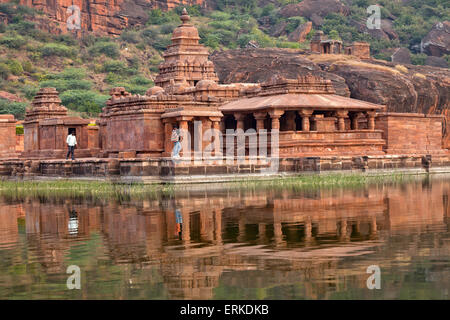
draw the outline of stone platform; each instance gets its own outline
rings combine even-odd
[[[261,159],[250,161],[246,158],[241,164],[235,159],[230,163],[214,161],[208,163],[196,163],[182,159],[176,163],[170,158],[156,158],[114,159],[89,158],[74,160],[26,160],[12,159],[0,160],[0,177],[7,179],[81,179],[126,182],[164,183],[188,183],[230,181],[234,181],[254,179],[262,179],[274,177],[304,174],[335,172],[344,173],[359,173],[390,174],[396,172],[409,173],[450,172],[450,155],[435,156],[393,155],[382,155],[384,156],[338,157],[314,157],[292,158],[280,158],[277,166],[273,163],[272,171],[270,164]]]

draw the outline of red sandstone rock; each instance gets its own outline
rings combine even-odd
[[[392,56],[392,62],[396,63],[405,64],[411,64],[411,56],[410,51],[406,48],[402,47],[404,48],[399,48],[395,50]]]
[[[180,5],[198,5],[207,6],[208,0],[148,0],[144,1],[134,0],[55,0],[51,1],[41,0],[20,0],[20,4],[35,8],[42,11],[47,14],[49,18],[36,16],[36,21],[40,29],[56,34],[70,31],[67,28],[67,20],[74,13],[66,11],[71,5],[75,5],[79,7],[81,11],[81,31],[90,31],[103,35],[116,35],[120,34],[122,30],[128,26],[146,22],[148,17],[146,12],[155,8],[160,8],[165,10],[174,8]],[[0,2],[9,2],[9,0],[0,0]]]
[[[311,32],[312,28],[312,22],[309,21],[299,26],[289,35],[288,40],[294,42],[304,42],[306,39],[307,35]]]
[[[445,21],[443,22],[439,22],[435,24],[430,32],[423,38],[422,42],[422,46],[425,52],[429,55],[440,57],[446,54],[450,54],[450,21]]]
[[[15,102],[22,102],[23,100],[19,97],[11,93],[4,91],[0,91],[0,99],[4,99],[9,100]]]
[[[349,9],[344,3],[339,0],[305,0],[297,4],[289,4],[279,11],[281,15],[286,18],[297,16],[301,16],[306,18],[311,21],[316,25],[322,25],[322,18],[326,16],[330,13],[338,13],[342,14],[346,16],[350,13]]]
[[[368,33],[372,36],[378,39],[394,40],[399,38],[398,34],[394,31],[392,20],[386,19],[382,19],[381,22],[381,28],[379,29],[368,29],[365,21],[361,22],[361,21],[350,20],[350,24],[355,27],[361,32],[364,33]]]
[[[319,66],[307,59],[296,50],[266,48],[268,49],[258,49],[230,50],[222,52],[216,52],[211,57],[220,80],[223,83],[247,82],[254,83],[261,83],[269,80],[275,75],[280,75],[286,78],[294,79],[309,72],[312,72],[332,81],[337,93],[343,96],[349,96],[350,93],[344,79],[342,77],[322,71]]]
[[[450,67],[446,60],[444,58],[432,56],[428,56],[425,62],[425,65],[430,66],[442,68],[448,68]]]

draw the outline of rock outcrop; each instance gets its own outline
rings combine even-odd
[[[288,40],[294,42],[303,42],[305,41],[307,36],[312,30],[312,22],[309,21],[305,23],[300,25],[289,35]]]
[[[286,18],[297,16],[301,16],[306,18],[311,21],[316,25],[321,25],[324,17],[331,13],[339,13],[345,16],[349,16],[350,10],[342,1],[338,0],[304,0],[297,4],[290,4],[281,9],[280,12],[281,15]]]
[[[217,52],[213,53],[210,58],[214,63],[217,75],[222,83],[234,83],[238,82],[257,83],[268,81],[275,75],[279,75],[285,78],[295,79],[299,76],[308,73],[314,73],[332,81],[338,95],[350,97],[350,92],[344,78],[331,73],[324,72],[318,65],[309,60],[304,56],[299,54],[298,50],[267,48],[264,49],[240,49]]]
[[[391,58],[392,62],[394,63],[407,64],[411,64],[411,55],[410,51],[406,48],[402,47],[395,50]]]
[[[164,10],[171,9],[181,5],[198,5],[207,6],[208,0],[72,0],[20,0],[19,4],[32,7],[45,13],[46,17],[38,16],[35,17],[38,27],[54,34],[64,33],[69,31],[68,24],[68,20],[75,24],[79,8],[79,15],[81,31],[89,31],[101,35],[119,35],[124,28],[137,24],[144,23],[148,18],[146,12],[152,9],[159,8]],[[9,0],[0,0],[0,2],[9,2]],[[71,30],[76,32],[76,28]]]
[[[447,123],[450,123],[450,70],[446,68],[440,68],[425,66],[406,65],[400,68],[396,68],[396,64],[377,60],[367,60],[361,61],[357,59],[351,60],[344,58],[336,62],[336,57],[330,57],[329,62],[325,58],[316,63],[308,59],[308,55],[295,50],[277,49],[248,49],[244,50],[232,50],[214,53],[211,58],[215,65],[220,81],[225,83],[240,82],[263,82],[277,73],[287,78],[295,78],[308,72],[332,80],[338,94],[355,98],[375,103],[386,105],[389,111],[402,112],[416,112],[428,114],[446,114]],[[446,142],[450,148],[450,133],[447,129]]]
[[[430,32],[423,38],[422,43],[422,48],[426,54],[433,56],[440,57],[447,54],[450,54],[450,21],[445,21],[443,22],[439,22],[435,24]]]

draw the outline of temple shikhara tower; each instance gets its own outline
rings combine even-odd
[[[209,53],[207,49],[202,45],[198,43],[200,39],[197,28],[189,23],[190,18],[185,8],[181,16],[182,24],[174,30],[172,38],[172,44],[169,45],[163,56],[165,61],[160,66],[160,72],[155,81],[156,86],[165,88],[171,84],[177,84],[185,82],[190,86],[195,86],[201,80],[208,80],[219,81],[215,72],[213,63],[208,59]]]
[[[181,18],[182,24],[174,30],[171,43],[166,50],[154,87],[149,88],[145,95],[134,95],[120,87],[111,89],[111,96],[97,121],[68,116],[66,107],[62,106],[55,88],[45,88],[39,91],[24,121],[25,137],[25,149],[20,158],[39,160],[40,173],[47,172],[58,173],[61,167],[65,173],[84,175],[163,176],[257,173],[267,164],[260,156],[266,152],[268,158],[275,156],[280,159],[280,171],[362,170],[394,168],[429,168],[431,164],[450,166],[449,151],[443,147],[443,116],[417,114],[387,113],[385,106],[337,95],[331,81],[307,73],[293,80],[278,75],[263,84],[245,83],[220,84],[207,50],[199,41],[198,29],[191,24],[189,14],[184,9]],[[344,54],[341,42],[327,39],[318,32],[311,43],[311,50],[317,54]],[[63,159],[65,152],[65,138],[69,132],[75,132],[78,142],[77,157],[85,159],[70,165],[70,171],[64,159],[55,164],[55,159]],[[183,134],[181,157],[183,161],[175,164],[171,158],[172,147],[171,132],[176,125]],[[365,43],[355,43],[344,51],[365,60],[370,58],[369,46]],[[16,162],[0,162],[0,172],[12,172]],[[201,160],[220,159],[226,154],[227,163],[214,162],[205,164]],[[9,118],[0,119],[0,130],[8,125]],[[252,159],[255,146],[258,160]]]

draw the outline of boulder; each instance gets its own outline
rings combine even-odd
[[[304,24],[299,25],[293,32],[289,35],[288,40],[292,42],[302,42],[306,41],[306,39],[307,35],[311,32],[312,28],[312,22],[309,21]]]
[[[350,11],[349,7],[345,5],[342,1],[338,0],[303,0],[302,2],[295,4],[290,4],[286,6],[280,10],[280,14],[285,18],[297,16],[301,16],[306,18],[311,21],[316,25],[320,25],[324,17],[331,13],[339,13],[345,16],[349,15]]]
[[[368,29],[365,21],[363,22],[352,20],[350,22],[351,25],[357,28],[360,32],[364,33],[368,33],[372,36],[378,39],[393,40],[398,39],[398,35],[395,31],[393,27],[392,21],[388,19],[382,19],[381,22],[381,28],[379,29]]]
[[[294,79],[309,72],[319,75],[332,81],[338,94],[349,97],[350,93],[344,79],[337,75],[325,72],[316,64],[307,59],[304,55],[299,54],[299,50],[270,48],[262,49],[240,49],[217,52],[213,53],[210,58],[213,62],[218,76],[221,83],[234,83],[238,82],[261,83],[270,80],[274,75],[278,75],[288,78]]]
[[[422,40],[422,48],[426,54],[433,56],[440,57],[447,54],[450,54],[450,21],[446,21],[442,22],[439,22],[434,25],[431,30]]]
[[[403,47],[401,48],[396,49],[391,57],[391,61],[394,63],[407,64],[411,64],[411,56],[410,51],[406,48]]]
[[[442,68],[448,68],[449,66],[447,62],[444,58],[431,56],[428,56],[426,60],[425,65],[430,66]]]

